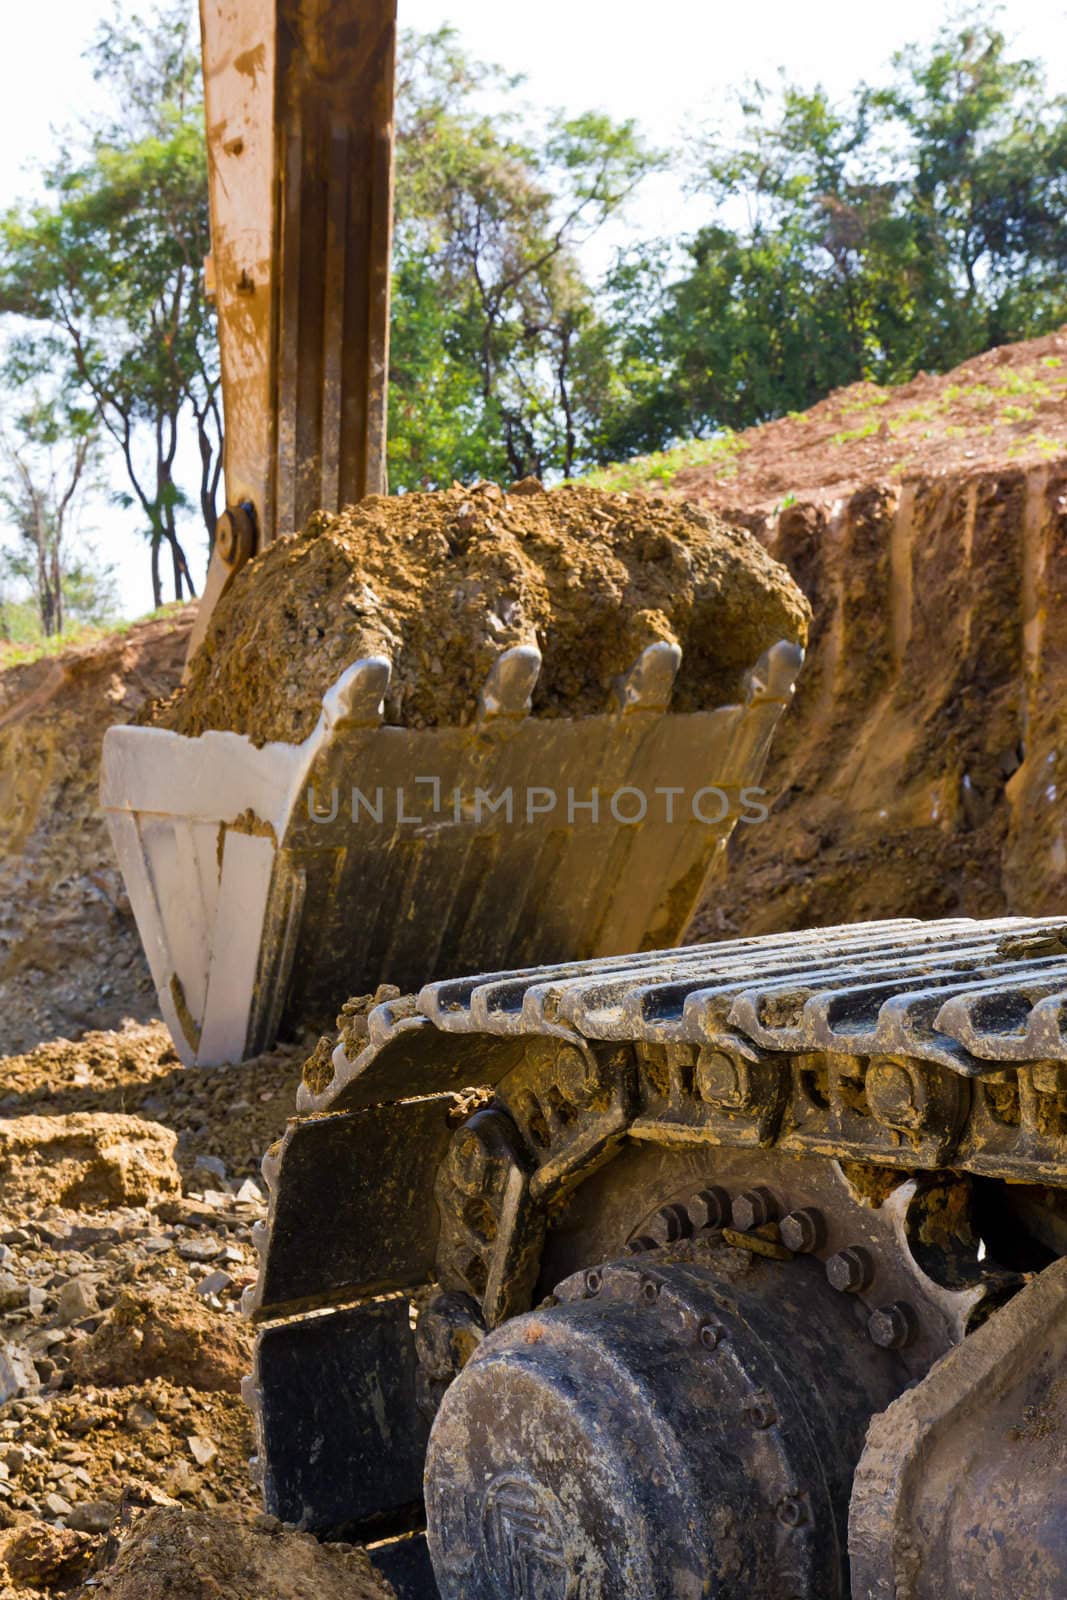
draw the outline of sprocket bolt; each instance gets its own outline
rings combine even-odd
[[[647,1234],[659,1244],[668,1244],[690,1235],[694,1228],[688,1211],[683,1204],[671,1203],[661,1208],[650,1221],[647,1226]]]
[[[640,1292],[641,1298],[648,1304],[653,1304],[658,1300],[660,1289],[660,1285],[653,1279],[646,1278],[641,1282]]]
[[[777,1413],[771,1401],[765,1397],[756,1397],[747,1402],[745,1409],[745,1415],[752,1425],[761,1431],[769,1429],[778,1421]]]
[[[600,1272],[595,1269],[591,1269],[585,1273],[585,1286],[586,1292],[589,1297],[595,1297],[600,1293],[602,1286],[602,1278]]]
[[[743,1232],[751,1232],[777,1219],[779,1208],[773,1193],[764,1186],[758,1186],[741,1194],[733,1203],[732,1212],[733,1226]]]
[[[859,1293],[872,1282],[874,1275],[874,1265],[869,1252],[861,1246],[852,1246],[842,1250],[830,1258],[826,1264],[827,1279],[837,1291],[847,1293]]]
[[[724,1188],[713,1186],[701,1190],[690,1197],[686,1203],[688,1214],[694,1229],[717,1228],[728,1225],[731,1219],[731,1202],[729,1194]]]
[[[875,1310],[869,1319],[868,1330],[872,1341],[881,1348],[889,1350],[900,1350],[910,1343],[916,1331],[916,1319],[911,1307],[906,1302],[893,1302]]]
[[[724,1336],[724,1329],[716,1323],[706,1322],[699,1327],[698,1335],[699,1341],[704,1348],[710,1351],[717,1349]]]
[[[811,1253],[819,1249],[825,1241],[826,1232],[824,1219],[819,1211],[813,1208],[803,1208],[788,1214],[780,1223],[780,1235],[782,1243],[789,1249],[799,1254]]]
[[[785,1527],[794,1528],[802,1526],[807,1520],[807,1507],[802,1497],[795,1495],[787,1495],[780,1500],[776,1508],[776,1512],[778,1519]]]

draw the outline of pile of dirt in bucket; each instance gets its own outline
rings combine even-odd
[[[193,737],[210,728],[244,732],[258,744],[273,740],[300,742],[314,729],[324,693],[353,661],[376,654],[390,658],[393,674],[386,702],[386,721],[413,728],[466,724],[476,713],[479,694],[495,658],[510,647],[535,642],[544,657],[533,705],[535,714],[581,716],[606,710],[614,680],[631,667],[644,647],[659,640],[680,644],[683,654],[673,705],[689,711],[737,700],[742,672],[779,639],[805,640],[809,612],[796,585],[751,535],[702,510],[572,485],[549,491],[531,479],[505,492],[491,482],[439,492],[367,499],[337,515],[318,514],[302,533],[277,542],[241,572],[215,612],[187,684],[149,715],[158,725]]]

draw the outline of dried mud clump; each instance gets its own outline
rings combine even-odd
[[[75,1113],[64,1117],[26,1116],[0,1123],[0,1213],[32,1201],[41,1206],[56,1204],[72,1208],[146,1205],[181,1193],[181,1176],[174,1159],[176,1135],[168,1128],[127,1115],[104,1113]]]
[[[510,494],[487,482],[470,489],[367,499],[337,515],[317,514],[303,532],[277,542],[241,572],[215,612],[187,684],[151,713],[155,724],[193,737],[211,728],[243,732],[256,742],[304,740],[315,726],[324,693],[353,661],[376,653],[390,658],[393,674],[385,708],[387,722],[414,728],[466,724],[476,712],[480,690],[496,657],[506,648],[536,642],[544,659],[532,706],[537,715],[574,717],[605,710],[613,683],[651,642],[679,643],[684,654],[673,703],[678,710],[695,710],[737,700],[742,672],[778,639],[805,641],[809,610],[798,588],[752,536],[697,508],[572,485],[548,491],[526,482]]]
[[[254,1600],[388,1600],[396,1592],[373,1568],[364,1551],[344,1544],[319,1545],[311,1535],[277,1528],[251,1527],[217,1513],[154,1506],[134,1521],[112,1562],[96,1579],[90,1594],[115,1600]]]
[[[246,1326],[227,1323],[188,1295],[179,1297],[162,1289],[131,1287],[121,1290],[110,1312],[95,1331],[77,1346],[71,1361],[70,1378],[75,1384],[118,1385],[160,1378],[201,1391],[239,1394],[242,1379],[250,1367],[251,1339]]]

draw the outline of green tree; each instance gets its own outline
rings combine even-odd
[[[117,5],[89,51],[96,77],[110,89],[116,112],[79,150],[76,142],[44,171],[44,199],[13,208],[0,219],[0,309],[22,319],[13,340],[13,359],[26,372],[60,373],[67,393],[84,397],[122,459],[127,485],[121,500],[139,510],[150,549],[155,604],[163,600],[162,555],[169,552],[175,599],[196,592],[179,532],[179,514],[191,503],[176,478],[179,444],[187,423],[195,428],[200,452],[199,505],[209,543],[214,536],[216,495],[221,469],[221,418],[214,318],[204,293],[202,263],[209,247],[206,163],[198,57],[187,0],[166,0],[154,15],[123,14]]]
[[[16,413],[0,429],[0,529],[6,528],[12,540],[0,549],[0,572],[29,594],[35,607],[41,635],[47,637],[62,634],[68,621],[95,621],[114,610],[114,586],[110,569],[102,568],[76,539],[85,497],[96,487],[99,459],[99,441],[93,414],[32,391]]]
[[[470,59],[447,28],[427,36],[404,35],[398,79],[397,196],[390,428],[390,473],[393,486],[412,489],[472,475],[519,476],[573,470],[580,453],[581,345],[596,321],[594,296],[580,266],[580,247],[619,210],[658,157],[643,145],[632,122],[615,123],[601,114],[554,118],[547,130],[535,127],[507,102],[520,81]]]
[[[1049,95],[1040,65],[1016,58],[991,17],[977,14],[941,30],[932,46],[899,53],[884,87],[860,86],[845,106],[834,106],[822,89],[752,87],[742,96],[738,122],[703,137],[693,155],[693,189],[710,204],[714,218],[685,242],[684,270],[667,272],[668,253],[643,251],[622,262],[609,285],[611,340],[617,391],[595,427],[594,450],[601,460],[754,423],[809,406],[833,388],[865,378],[887,383],[905,380],[921,368],[941,371],[988,347],[1045,332],[1067,318],[1067,101]],[[634,288],[644,291],[644,314],[633,315]]]
[[[1067,97],[1049,97],[1043,65],[1030,59],[1012,59],[1005,35],[978,12],[954,30],[944,29],[928,53],[912,47],[895,57],[895,79],[888,89],[870,95],[872,113],[886,130],[902,135],[906,152],[898,178],[898,208],[914,292],[905,347],[907,365],[950,366],[981,349],[1023,338],[1063,321],[1067,311],[1064,263],[1067,258]]]

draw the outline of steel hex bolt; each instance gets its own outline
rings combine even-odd
[[[717,1228],[728,1225],[731,1219],[731,1202],[729,1194],[724,1188],[713,1186],[702,1190],[691,1196],[687,1202],[687,1211],[694,1229]]]
[[[759,1186],[741,1194],[733,1204],[732,1211],[733,1225],[742,1232],[750,1232],[775,1220],[778,1215],[778,1204],[773,1194],[767,1187]]]
[[[776,1512],[778,1519],[785,1527],[794,1528],[801,1526],[807,1521],[807,1508],[803,1499],[796,1495],[787,1495],[780,1500],[776,1508]]]
[[[826,1275],[832,1286],[840,1292],[857,1293],[869,1286],[874,1277],[874,1266],[869,1252],[861,1246],[852,1246],[838,1252],[826,1264]]]
[[[782,1219],[780,1226],[781,1241],[787,1248],[799,1254],[810,1253],[819,1249],[825,1241],[825,1224],[821,1213],[813,1208],[804,1208],[790,1213]]]
[[[873,1342],[879,1347],[889,1350],[901,1349],[911,1342],[916,1330],[916,1320],[912,1309],[906,1302],[893,1302],[877,1309],[871,1316],[868,1323],[868,1331]]]
[[[771,1401],[765,1397],[756,1397],[748,1402],[745,1407],[745,1414],[754,1427],[762,1431],[767,1429],[774,1425],[777,1420],[777,1413]]]
[[[688,1211],[683,1204],[673,1203],[662,1207],[650,1221],[647,1229],[648,1235],[654,1238],[658,1244],[665,1244],[674,1242],[681,1238],[689,1236],[693,1230],[692,1222]]]

